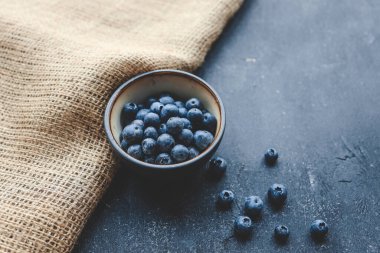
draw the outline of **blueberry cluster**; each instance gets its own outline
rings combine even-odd
[[[154,97],[148,98],[142,106],[135,103],[127,103],[123,106],[122,115],[122,121],[125,125],[120,136],[121,148],[133,157],[142,161],[153,164],[164,165],[180,163],[198,156],[202,152],[213,142],[217,124],[215,116],[206,110],[199,99],[195,98],[191,98],[185,102],[174,99],[172,95],[167,93],[161,94],[158,98]]]

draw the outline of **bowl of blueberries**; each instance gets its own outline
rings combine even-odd
[[[140,174],[158,176],[175,176],[192,174],[208,162],[218,147],[223,137],[225,126],[225,111],[221,100],[216,91],[202,79],[190,73],[177,70],[156,70],[138,75],[124,83],[113,93],[107,105],[104,120],[105,131],[110,144],[128,168]]]

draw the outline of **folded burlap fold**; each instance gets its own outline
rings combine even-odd
[[[67,0],[63,1],[51,0],[0,0],[0,205],[0,252],[67,252],[71,250],[81,230],[112,178],[115,162],[103,130],[102,115],[111,92],[126,79],[140,72],[161,68],[174,68],[192,70],[201,64],[208,49],[220,33],[228,20],[241,5],[242,0],[146,0],[142,1],[126,0]]]

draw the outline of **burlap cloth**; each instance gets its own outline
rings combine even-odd
[[[114,89],[126,79],[140,72],[161,68],[175,68],[192,70],[201,64],[208,49],[220,33],[228,20],[240,6],[241,0],[82,0],[0,0],[0,197],[0,252],[70,252],[86,221],[112,179],[115,162],[102,127],[102,116],[107,100]]]

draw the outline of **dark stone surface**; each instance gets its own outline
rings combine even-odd
[[[209,54],[204,65],[196,73],[212,84],[220,94],[227,109],[227,127],[224,139],[218,153],[229,161],[229,167],[226,177],[219,182],[208,182],[202,175],[186,183],[179,182],[177,186],[153,186],[121,170],[85,228],[74,252],[317,252],[379,252],[380,215],[379,210],[380,178],[380,2],[376,0],[321,0],[317,1],[293,0],[248,0],[234,18]],[[286,184],[289,194],[286,206],[281,211],[274,211],[266,205],[262,220],[256,223],[252,239],[244,243],[231,237],[233,218],[240,213],[237,205],[230,211],[218,211],[215,207],[216,194],[223,189],[232,189],[241,205],[244,197],[254,194],[266,199],[266,190],[274,182]],[[316,218],[324,219],[330,226],[330,234],[325,242],[315,243],[309,238],[309,225]],[[288,225],[291,234],[287,245],[277,245],[273,239],[273,231],[276,224]],[[280,153],[279,164],[270,168],[265,166],[261,160],[267,147],[275,147]]]

